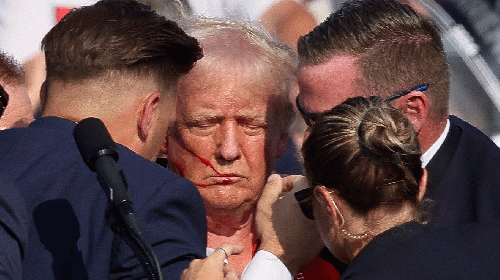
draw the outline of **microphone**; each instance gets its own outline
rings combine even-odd
[[[78,123],[73,132],[74,138],[84,162],[88,166],[90,170],[98,174],[98,178],[111,204],[128,211],[132,211],[131,206],[131,202],[128,193],[128,187],[122,171],[118,171],[117,162],[119,157],[116,145],[102,121],[97,118],[86,118]]]
[[[128,185],[122,170],[118,171],[117,165],[118,157],[117,147],[101,119],[95,118],[86,118],[79,122],[73,131],[73,135],[79,151],[85,163],[91,171],[96,172],[98,181],[108,198],[111,216],[108,217],[112,231],[116,234],[120,235],[129,246],[135,254],[149,279],[160,280],[163,278],[158,259],[151,247],[146,241],[143,236],[139,221],[135,215],[128,193]]]

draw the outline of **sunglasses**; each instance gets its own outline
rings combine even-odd
[[[0,84],[0,116],[2,116],[6,107],[7,107],[9,99],[9,96],[2,86]]]
[[[298,110],[308,127],[315,125],[314,124],[317,120],[322,114],[323,113],[310,113],[306,111],[303,107],[301,107],[299,100],[297,95],[295,102]],[[408,90],[395,94],[385,99],[384,98],[384,102],[390,102],[406,95],[413,91],[425,91],[429,88],[428,84],[423,84],[418,86],[417,86]]]
[[[314,220],[312,201],[313,197],[313,192],[314,188],[309,187],[294,193],[294,196],[299,205],[300,208],[305,217],[311,220]]]

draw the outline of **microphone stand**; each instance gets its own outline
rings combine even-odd
[[[134,253],[138,259],[148,279],[155,280],[163,280],[162,273],[160,269],[160,265],[156,255],[149,244],[145,240],[138,220],[133,210],[133,205],[129,200],[121,199],[123,196],[118,192],[113,193],[105,190],[114,190],[109,187],[109,183],[116,180],[118,178],[109,178],[109,176],[103,176],[98,173],[97,178],[99,183],[106,193],[108,197],[109,205],[109,210],[106,217],[113,232],[118,235],[124,240]],[[125,190],[128,190],[128,185],[123,172],[120,171],[114,174],[120,174],[121,180],[125,185]],[[102,163],[97,160],[96,165],[100,164],[107,165],[107,168],[114,168],[105,162]],[[109,172],[112,174],[115,172]]]

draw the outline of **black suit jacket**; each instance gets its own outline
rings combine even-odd
[[[476,128],[456,117],[450,115],[450,131],[441,147],[426,167],[429,174],[429,180],[427,188],[427,197],[433,200],[432,216],[429,226],[436,227],[444,227],[450,225],[464,223],[489,222],[500,218],[500,148],[493,143],[490,139]]]
[[[367,245],[361,251],[345,271],[341,279],[403,279],[407,280],[436,279],[464,280],[477,279],[500,279],[500,220],[490,223],[457,225],[449,227],[436,229],[429,229],[417,223],[413,222],[389,230],[377,236]]]
[[[107,198],[96,179],[96,175],[84,164],[73,138],[72,132],[76,124],[68,120],[47,116],[36,121],[27,128],[12,129],[0,132],[0,169],[10,174],[20,189],[29,215],[29,237],[23,265],[23,279],[86,279],[113,279],[118,278],[135,279],[142,276],[142,268],[133,253],[120,237],[116,236],[111,230],[106,219]],[[183,269],[187,268],[192,258],[204,258],[206,249],[206,219],[202,199],[196,187],[190,182],[141,157],[125,147],[118,145],[119,155],[118,168],[123,170],[130,187],[129,192],[138,218],[142,224],[146,238],[157,255],[166,279],[178,279]]]

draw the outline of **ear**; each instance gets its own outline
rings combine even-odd
[[[138,127],[138,131],[141,141],[145,141],[148,137],[150,132],[153,119],[156,108],[160,101],[160,95],[157,91],[147,96],[143,102],[137,122]]]
[[[419,132],[423,126],[428,120],[429,116],[429,110],[430,102],[426,94],[420,91],[413,91],[408,94],[399,100],[397,100],[394,106],[399,109],[405,114],[412,124],[415,131]]]
[[[345,221],[334,199],[337,198],[337,202],[340,199],[335,192],[330,192],[323,186],[319,186],[314,189],[314,194],[316,198],[321,206],[323,211],[325,211],[329,215],[331,223],[340,228],[340,227],[344,225]]]
[[[419,202],[423,200],[426,190],[428,179],[428,173],[426,169],[424,167],[423,169],[423,174],[421,179],[419,183],[419,191],[418,196],[417,198]]]

